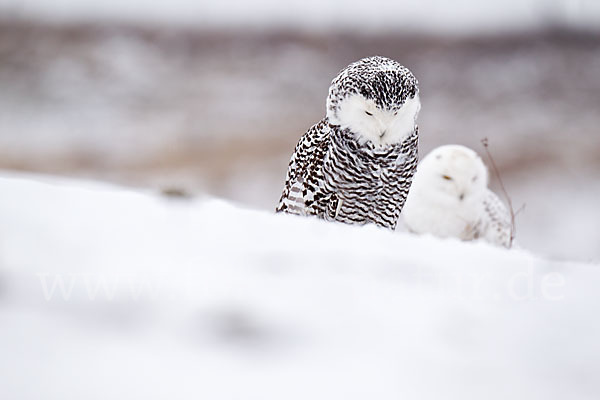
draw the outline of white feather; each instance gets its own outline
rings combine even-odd
[[[337,113],[329,112],[328,117],[331,123],[335,125],[340,125],[343,129],[347,128],[355,134],[358,141],[362,143],[370,141],[377,146],[385,146],[402,142],[415,130],[416,122],[421,106],[418,94],[413,98],[407,99],[401,108],[395,112],[391,110],[384,110],[378,107],[373,100],[367,99],[358,93],[348,97],[340,102]]]

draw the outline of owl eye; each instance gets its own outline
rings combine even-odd
[[[442,175],[443,179],[448,180],[452,180],[452,178],[450,176],[446,175]]]
[[[368,111],[365,111],[366,114],[370,116],[374,115]]]

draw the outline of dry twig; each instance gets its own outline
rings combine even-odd
[[[489,144],[487,138],[483,138],[481,142],[490,161],[490,163],[500,185],[501,190],[508,204],[510,213],[511,221],[511,232],[510,237],[509,248],[512,246],[516,233],[515,217],[525,208],[525,203],[515,212],[513,207],[511,198],[508,194],[503,183],[502,179],[496,164],[488,148]]]

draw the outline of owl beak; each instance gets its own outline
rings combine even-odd
[[[386,134],[387,130],[383,130],[381,134],[380,133],[380,138],[384,138],[382,137]]]

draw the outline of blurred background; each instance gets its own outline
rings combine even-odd
[[[0,0],[0,169],[38,172],[109,181],[178,196],[214,195],[249,207],[273,211],[279,198],[290,156],[299,137],[325,114],[325,100],[330,80],[347,64],[365,56],[385,55],[410,68],[420,81],[422,108],[419,120],[421,156],[440,144],[457,143],[472,147],[486,159],[480,139],[486,138],[516,210],[525,204],[517,219],[517,243],[526,248],[552,258],[591,261],[600,260],[600,2],[593,0],[505,0],[499,1],[455,0],[450,8],[443,0],[399,1],[371,0],[367,2],[296,0],[282,2],[273,0],[200,2],[190,1]],[[498,180],[492,177],[492,187],[497,190]]]

